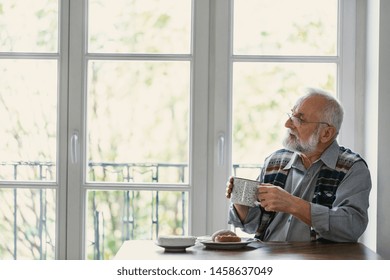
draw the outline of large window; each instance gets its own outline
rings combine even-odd
[[[226,226],[228,200],[224,199],[225,180],[232,174],[253,178],[257,176],[264,157],[280,146],[286,116],[304,86],[320,87],[336,92],[342,97],[353,88],[354,80],[342,78],[353,76],[353,62],[343,48],[354,49],[354,37],[348,36],[354,27],[354,18],[350,16],[353,1],[324,0],[320,1],[208,0],[42,0],[36,1],[0,0],[0,115],[4,121],[0,129],[0,232],[0,259],[111,259],[126,239],[155,239],[159,234],[204,235]]]
[[[210,134],[213,146],[209,147],[213,153],[209,163],[212,190],[208,192],[213,201],[209,205],[211,212],[211,223],[218,228],[224,227],[226,221],[217,209],[228,212],[229,203],[223,200],[226,180],[230,174],[255,179],[259,175],[261,166],[266,156],[282,146],[282,140],[286,132],[284,125],[288,115],[297,98],[303,94],[305,87],[319,87],[331,91],[339,97],[345,106],[346,116],[339,139],[341,144],[354,148],[355,122],[355,32],[356,1],[312,1],[303,0],[291,1],[233,0],[231,1],[216,1],[211,13],[213,23],[211,49],[212,58],[210,67],[211,85],[209,109],[211,125]]]

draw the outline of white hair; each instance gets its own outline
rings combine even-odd
[[[343,121],[344,111],[342,106],[338,100],[333,94],[322,89],[316,88],[306,88],[306,94],[298,100],[298,105],[305,100],[310,97],[316,96],[320,96],[326,100],[326,105],[322,109],[322,121],[326,122],[335,127],[338,134],[341,127]]]

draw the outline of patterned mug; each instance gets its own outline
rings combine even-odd
[[[252,207],[257,205],[257,189],[260,183],[260,182],[253,180],[246,179],[244,178],[234,177],[234,184],[231,195],[231,202],[235,204],[245,205],[248,206]]]

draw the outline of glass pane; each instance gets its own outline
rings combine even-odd
[[[189,62],[157,62],[135,61],[91,61],[88,66],[88,121],[87,125],[88,135],[88,158],[90,169],[89,180],[95,181],[128,182],[140,182],[179,183],[188,182],[189,134],[190,68]]]
[[[234,0],[234,54],[284,55],[337,55],[338,0],[297,0],[293,1],[279,0]]]
[[[36,0],[32,1],[18,0],[0,0],[0,52],[57,52],[58,46],[58,0]]]
[[[259,174],[259,166],[271,152],[282,147],[282,140],[286,132],[284,124],[287,119],[286,113],[290,112],[298,97],[302,95],[305,87],[319,87],[335,93],[337,68],[336,64],[292,63],[234,63],[233,91],[233,162],[237,176],[242,176],[255,179]]]
[[[88,52],[131,53],[190,53],[191,31],[191,0],[116,0],[115,3],[111,0],[89,0]]]
[[[19,259],[38,260],[55,259],[55,248],[56,244],[55,233],[56,206],[55,208],[56,195],[56,191],[52,189],[0,189],[0,259]]]
[[[1,156],[0,173],[0,180],[33,180],[56,181],[56,171],[55,167],[56,157],[57,121],[57,61],[47,60],[19,60],[5,59],[0,61],[0,117],[3,121],[0,127],[0,152]]]
[[[188,193],[179,191],[88,191],[87,236],[87,240],[86,253],[87,259],[112,259],[115,255],[124,241],[132,239],[156,239],[158,234],[175,235],[184,235],[188,234]]]

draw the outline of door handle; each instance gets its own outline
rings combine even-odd
[[[71,156],[71,163],[74,164],[78,163],[78,150],[79,144],[78,131],[74,131],[71,137],[71,150],[70,148]]]
[[[223,166],[225,161],[225,138],[224,133],[220,133],[218,137],[218,166]]]

